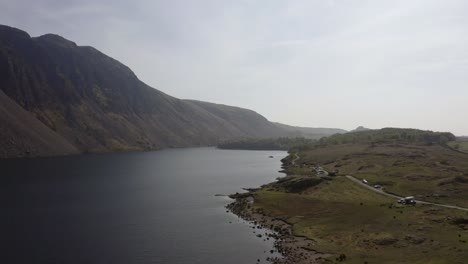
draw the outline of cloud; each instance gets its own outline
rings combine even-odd
[[[468,3],[460,0],[442,1],[430,0],[396,1],[305,1],[227,1],[199,0],[151,1],[147,0],[127,1],[91,0],[77,1],[26,0],[4,1],[0,3],[0,23],[19,27],[35,35],[51,32],[58,33],[80,44],[91,45],[130,66],[143,81],[176,97],[199,99],[251,108],[273,120],[298,125],[340,127],[351,129],[359,124],[371,127],[392,126],[407,126],[438,130],[450,130],[460,134],[468,134],[468,126],[458,122],[468,110],[468,105],[459,102],[458,98],[468,98],[467,80],[468,45]]]

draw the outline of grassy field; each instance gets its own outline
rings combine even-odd
[[[350,181],[344,177],[335,177],[312,184],[299,192],[292,192],[288,186],[293,182],[304,180],[307,176],[293,176],[286,180],[271,184],[256,193],[254,207],[268,215],[282,219],[291,224],[295,235],[309,237],[317,242],[310,248],[335,255],[329,261],[336,262],[335,257],[341,254],[346,254],[346,263],[466,263],[468,259],[468,213],[456,210],[422,205],[412,206],[403,206],[396,204],[395,200],[372,192]]]
[[[301,153],[298,164],[306,164],[305,167],[318,164],[329,170],[338,169],[340,175],[352,175],[358,178],[368,180],[371,185],[380,184],[389,192],[404,196],[415,196],[419,199],[440,203],[446,203],[464,207],[468,207],[468,154],[460,153],[442,145],[405,144],[377,143],[371,144],[360,143],[356,144],[348,144],[319,146]]]
[[[450,147],[456,150],[468,153],[468,141],[452,141],[447,143]]]
[[[468,155],[442,144],[414,142],[379,141],[354,143],[317,145],[299,152],[300,159],[292,163],[294,153],[284,160],[288,176],[266,186],[254,193],[255,199],[254,207],[265,214],[281,219],[291,224],[295,235],[308,237],[316,242],[310,249],[332,254],[331,262],[338,262],[336,257],[342,254],[346,255],[345,263],[468,263],[468,212],[427,205],[406,206],[398,204],[396,200],[373,192],[347,179],[344,175],[352,175],[358,178],[368,180],[370,185],[381,184],[386,191],[403,196],[415,196],[420,200],[468,207]],[[324,167],[327,171],[338,170],[340,176],[319,178],[311,169],[317,165]]]

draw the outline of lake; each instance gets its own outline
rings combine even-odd
[[[255,236],[250,226],[233,214],[226,212],[225,205],[230,202],[229,198],[214,195],[241,192],[243,187],[257,187],[283,175],[279,172],[281,164],[280,159],[288,154],[283,151],[258,151],[224,150],[213,148],[194,148],[165,150],[153,152],[74,156],[51,158],[0,160],[1,175],[0,196],[1,210],[0,219],[1,263],[205,263],[256,263],[259,258],[263,264],[273,246],[271,240],[266,242]]]

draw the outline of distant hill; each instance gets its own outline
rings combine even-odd
[[[360,126],[355,129],[348,132],[357,132],[371,130],[371,129],[361,126]]]
[[[317,128],[301,127],[286,125],[279,123],[274,123],[276,126],[282,130],[285,130],[289,132],[288,136],[293,137],[303,137],[313,139],[317,139],[321,138],[325,136],[331,135],[339,133],[344,133],[349,132],[343,129],[335,128]]]
[[[0,140],[0,157],[60,155],[87,152],[103,152],[129,150],[150,150],[171,147],[182,147],[215,145],[222,140],[245,137],[277,137],[295,134],[291,129],[271,122],[253,111],[236,107],[174,98],[143,83],[128,67],[91,47],[80,46],[57,35],[50,34],[32,38],[26,32],[0,24],[0,99],[2,103],[0,121],[2,132]]]
[[[403,142],[412,143],[435,144],[443,144],[455,140],[456,137],[451,133],[447,132],[440,132],[426,131],[414,129],[390,128],[385,128],[377,130],[367,130],[350,133],[338,134],[323,138],[318,141],[322,144],[337,144],[356,143],[389,142]]]

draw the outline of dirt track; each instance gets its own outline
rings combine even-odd
[[[347,174],[346,178],[370,190],[383,195],[394,198],[399,199],[403,198],[403,197],[392,194],[386,192],[382,189],[375,188],[364,183],[358,179],[352,176],[348,175]],[[418,200],[415,201],[420,204],[424,204],[448,208],[461,210],[466,211],[468,212],[468,208],[465,208],[453,205],[441,204],[424,201]]]

